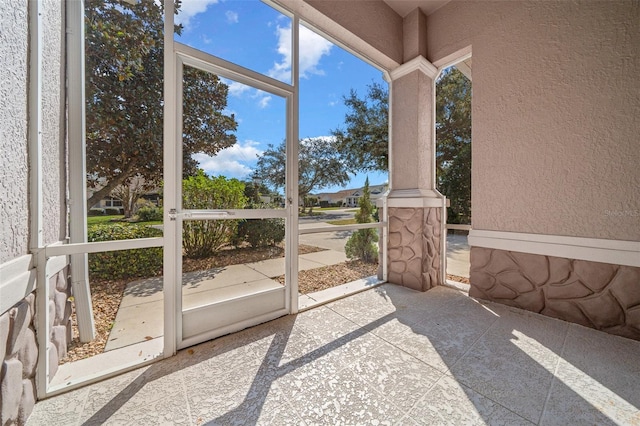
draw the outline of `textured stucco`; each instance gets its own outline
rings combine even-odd
[[[2,66],[0,90],[0,154],[0,246],[0,264],[26,253],[28,248],[28,191],[27,134],[28,52],[28,11],[27,0],[2,0],[0,4],[0,20],[2,27],[0,34],[0,58],[2,58]]]
[[[475,247],[471,248],[471,286],[469,295],[498,302],[584,325],[614,334],[640,340],[640,268],[579,260]]]
[[[403,58],[405,63],[418,56],[427,57],[426,28],[426,17],[420,9],[416,8],[406,16],[403,19]]]
[[[327,0],[304,0],[311,6],[337,23],[343,26],[398,63],[403,63],[403,19],[391,9],[387,4],[380,0],[345,1]]]
[[[42,135],[43,165],[43,244],[50,244],[64,239],[66,233],[64,220],[66,211],[65,202],[66,195],[65,190],[64,124],[64,111],[65,103],[63,81],[64,83],[64,27],[62,23],[64,2],[57,0],[45,0],[43,10],[43,76],[42,119],[43,131]]]
[[[435,182],[433,182],[433,164],[431,160],[433,155],[432,118],[432,103],[423,101],[431,98],[433,93],[432,80],[420,71],[416,70],[392,82],[392,135],[393,145],[391,151],[391,157],[392,189],[435,189]]]
[[[640,241],[640,144],[638,136],[638,118],[640,114],[640,3],[615,1],[501,2],[476,2],[454,1],[427,17],[428,60],[434,62],[470,45],[473,53],[473,167],[472,176],[473,228],[478,229]]]

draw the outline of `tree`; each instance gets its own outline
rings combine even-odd
[[[350,110],[345,116],[346,130],[336,129],[331,132],[336,138],[338,147],[344,158],[344,162],[359,171],[388,171],[388,90],[381,85],[375,82],[368,86],[367,95],[363,98],[359,98],[356,91],[351,89],[349,96],[343,98],[345,106]]]
[[[122,202],[124,216],[127,218],[131,217],[135,213],[136,203],[147,191],[151,190],[154,186],[145,181],[146,180],[139,175],[135,175],[125,180],[124,183],[117,186],[111,191],[111,195]]]
[[[86,36],[86,153],[88,186],[95,191],[87,200],[87,209],[138,174],[151,184],[157,184],[162,178],[163,158],[163,10],[161,2],[153,0],[141,0],[133,4],[116,0],[88,0],[85,12]],[[234,132],[237,126],[234,116],[222,114],[227,104],[228,87],[215,75],[185,66],[184,75],[183,168],[187,175],[196,173],[197,165],[191,154],[201,152],[211,155],[236,143]],[[181,34],[182,26],[175,26],[175,33]],[[176,14],[181,3],[176,0]]]
[[[444,71],[441,77],[436,83],[436,137],[437,141],[436,160],[436,168],[437,186],[450,200],[447,222],[452,223],[470,223],[471,217],[471,82],[459,71],[453,67]]]
[[[336,145],[335,138],[309,138],[301,140],[299,144],[299,158],[298,162],[299,172],[299,180],[298,184],[299,198],[303,201],[312,190],[334,185],[344,185],[350,180]],[[270,144],[265,152],[259,157],[255,174],[265,182],[277,188],[284,188],[286,179],[286,145],[284,141],[276,147]]]
[[[471,210],[471,83],[457,68],[452,67],[444,71],[436,83],[436,172],[437,186],[450,200],[451,206],[448,211],[450,223],[470,223]],[[364,98],[360,98],[354,90],[343,100],[349,111],[345,116],[346,130],[338,129],[331,132],[335,137],[344,162],[350,165],[353,170],[366,171],[388,171],[388,91],[380,85],[375,83],[368,87],[368,92]]]
[[[373,263],[377,262],[378,256],[378,252],[376,244],[378,240],[377,230],[372,229],[361,229],[354,231],[345,246],[345,253],[349,259],[358,258],[364,262],[369,263]],[[362,196],[358,199],[359,211],[355,214],[356,223],[368,223],[372,222],[372,216],[374,207],[370,200],[369,181],[367,176],[365,183]]]

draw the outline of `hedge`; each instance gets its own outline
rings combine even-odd
[[[163,253],[161,247],[113,251],[96,253],[92,253],[88,255],[89,274],[92,279],[117,279],[135,277],[148,277],[162,275]],[[131,224],[101,224],[88,227],[88,241],[93,242],[145,238],[162,236],[162,231],[148,226]]]

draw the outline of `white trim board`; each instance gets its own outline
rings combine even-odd
[[[590,261],[629,266],[640,267],[640,242],[564,236],[494,231],[472,229],[469,234],[468,241],[470,246],[488,248],[534,254]]]
[[[36,269],[33,265],[33,256],[29,254],[18,257],[0,265],[0,314],[4,313],[35,290],[37,274]],[[47,263],[46,270],[47,279],[62,270],[68,263],[66,256],[62,256],[54,258]]]
[[[0,314],[4,313],[17,303],[22,300],[27,296],[35,289],[36,275],[36,270],[32,263],[32,255],[24,255],[0,265]]]
[[[438,70],[435,66],[422,56],[418,56],[394,69],[389,73],[392,80],[397,80],[417,70],[428,76],[429,78],[433,79],[438,75]]]

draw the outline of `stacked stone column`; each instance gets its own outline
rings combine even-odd
[[[445,283],[445,243],[444,239],[445,199],[435,188],[435,147],[434,80],[439,70],[426,60],[426,19],[417,8],[404,19],[405,63],[390,73],[390,106],[391,145],[390,152],[390,193],[387,201],[388,211],[388,282],[423,291]]]

